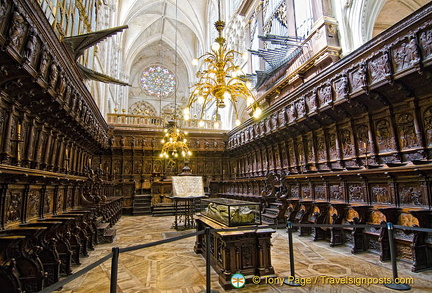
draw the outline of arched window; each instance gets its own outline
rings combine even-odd
[[[151,66],[145,69],[142,74],[141,79],[141,86],[147,95],[158,97],[168,97],[174,92],[176,84],[175,77],[173,73],[168,69],[162,66],[158,65],[159,66]]]

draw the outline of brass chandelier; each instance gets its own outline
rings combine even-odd
[[[177,158],[180,156],[184,158],[189,158],[192,154],[187,144],[187,140],[186,138],[187,132],[184,132],[177,128],[175,121],[169,121],[164,131],[166,136],[160,141],[163,145],[160,155],[161,158]]]
[[[161,141],[162,145],[163,143],[161,152],[159,156],[164,159],[181,157],[185,158],[189,158],[192,154],[187,144],[187,140],[186,138],[187,132],[184,132],[178,128],[176,124],[177,112],[177,84],[176,82],[174,95],[175,99],[175,104],[173,116],[173,120],[168,121],[167,125],[164,128],[165,136]],[[178,56],[177,51],[177,18],[178,9],[177,0],[176,1],[176,18],[175,31],[176,29],[175,38],[175,75],[177,79],[177,60]]]
[[[211,50],[192,62],[197,65],[201,59],[201,64],[196,74],[198,82],[191,87],[191,93],[186,107],[183,111],[185,121],[190,119],[190,110],[195,103],[199,103],[201,108],[200,119],[202,123],[205,110],[214,102],[216,107],[215,124],[215,128],[219,128],[218,115],[219,109],[226,107],[225,100],[230,101],[233,107],[236,119],[235,123],[238,126],[241,122],[239,119],[237,108],[237,103],[239,99],[245,99],[247,107],[251,107],[253,111],[253,115],[256,119],[261,115],[261,111],[255,98],[250,89],[251,84],[247,79],[240,67],[234,63],[235,57],[243,54],[234,50],[227,50],[226,39],[222,36],[222,32],[225,26],[225,22],[220,19],[220,6],[219,9],[219,20],[215,22],[215,27],[219,34],[211,48]]]

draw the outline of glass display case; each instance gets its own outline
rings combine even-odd
[[[260,207],[259,203],[231,199],[221,198],[216,198],[212,199],[202,199],[202,206],[204,207],[201,214],[218,222],[227,226],[237,226],[261,224],[261,220]]]

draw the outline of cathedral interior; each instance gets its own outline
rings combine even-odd
[[[413,292],[430,291],[432,262],[432,23],[432,2],[423,0],[0,0],[0,286],[3,292],[39,292],[68,278],[115,246],[132,246],[210,227],[216,229],[238,225],[285,226],[292,223],[298,273],[305,278],[314,273],[345,277],[355,275],[356,267],[369,277],[392,277],[390,261],[396,258],[405,276],[414,277]],[[204,237],[172,243],[172,248],[154,248],[146,255],[128,256],[131,267],[119,267],[118,292],[199,292],[206,287],[205,252],[214,252],[212,285],[220,291],[233,289],[232,272],[246,275],[245,292],[283,292],[265,276],[289,276],[289,266],[286,228],[236,235],[214,234],[210,244]],[[104,275],[112,268],[106,263],[97,267],[100,274],[63,287],[63,292],[97,292],[109,290],[110,280]],[[172,178],[200,177],[205,200],[178,200]],[[384,287],[339,286],[323,286],[327,292],[392,292]],[[218,214],[219,221],[211,221],[198,213],[206,200],[213,200],[206,209]],[[300,292],[324,292],[308,284]],[[177,228],[178,213],[183,216],[184,232]],[[260,277],[260,287],[249,283],[253,275]],[[161,270],[140,276],[139,269],[154,270]],[[174,270],[187,274],[168,279]],[[228,222],[221,214],[228,211]]]

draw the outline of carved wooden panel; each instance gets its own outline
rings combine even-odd
[[[336,131],[332,129],[333,130],[328,131],[327,135],[328,139],[328,143],[329,149],[330,160],[335,160],[339,159],[339,155],[337,143],[337,136]]]
[[[315,200],[327,200],[325,189],[325,186],[323,185],[315,185],[314,188],[315,196]]]
[[[394,203],[394,198],[392,198],[388,184],[371,184],[370,186],[372,198],[372,202],[376,203],[380,203],[389,204]]]
[[[21,222],[23,218],[23,212],[22,207],[24,199],[23,192],[23,186],[16,186],[10,185],[7,190],[5,202],[5,226],[9,226],[15,224],[17,224]]]
[[[305,97],[306,102],[308,111],[308,113],[312,113],[316,111],[317,107],[317,102],[316,91],[313,91]]]
[[[336,79],[333,83],[333,87],[335,95],[335,100],[343,99],[347,98],[348,92],[349,91],[348,86],[348,78],[344,73],[343,75]]]
[[[368,63],[368,70],[370,82],[372,84],[385,79],[391,74],[391,69],[389,57],[387,51],[383,51],[375,57],[372,58]]]
[[[350,202],[366,202],[366,196],[364,193],[364,189],[362,185],[357,183],[349,183],[351,184],[347,184],[348,193],[348,197]]]
[[[367,85],[367,65],[365,61],[362,61],[352,69],[349,72],[349,83],[351,87],[351,92],[356,92],[360,90],[365,89]]]
[[[304,98],[304,97],[296,101],[295,105],[297,116],[298,119],[303,118],[306,114],[306,104]]]
[[[317,156],[318,162],[325,162],[328,160],[327,155],[327,149],[326,145],[324,132],[323,130],[319,130],[318,132],[317,130],[315,137],[316,137],[317,151]]]
[[[416,134],[414,122],[414,118],[413,114],[409,112],[405,112],[396,116],[396,120],[400,145],[402,149],[407,149],[416,148],[420,146],[419,139]]]
[[[431,147],[432,145],[432,107],[427,107],[423,112],[423,119],[422,119],[425,131],[426,143],[427,146]]]
[[[294,198],[299,198],[300,193],[299,188],[300,187],[296,184],[292,184],[294,185],[291,185],[290,194],[291,192],[291,197]]]
[[[293,168],[298,165],[297,164],[296,155],[294,147],[294,143],[292,139],[291,138],[288,142],[288,155],[290,167]]]
[[[27,220],[37,218],[39,215],[41,205],[42,195],[41,190],[39,186],[31,186],[29,192],[28,191],[27,206],[27,211],[26,218]]]
[[[430,28],[425,30],[420,33],[419,42],[420,47],[422,55],[424,60],[427,60],[431,58],[432,56],[432,29]]]
[[[344,129],[340,129],[339,133],[341,149],[342,150],[342,154],[345,159],[347,158],[351,158],[355,156],[354,145],[352,130],[349,128],[342,128]]]
[[[398,192],[399,196],[400,204],[405,205],[419,206],[423,205],[427,205],[426,197],[423,193],[423,190],[419,184],[420,183],[416,183],[412,182],[414,183],[399,183],[398,186]]]
[[[69,187],[65,189],[65,197],[64,195],[65,201],[65,210],[71,209],[73,206],[73,189]]]
[[[394,137],[392,134],[392,129],[391,124],[388,118],[384,118],[376,121],[375,122],[377,145],[378,148],[380,153],[384,153],[394,151],[395,149],[395,142]]]
[[[65,205],[65,196],[64,189],[62,187],[58,187],[58,189],[56,201],[56,212],[59,213],[63,212]]]
[[[44,216],[48,216],[52,214],[53,213],[54,195],[54,188],[51,186],[47,186],[46,189],[44,197],[44,203],[43,210]]]
[[[312,199],[312,194],[311,189],[309,185],[303,185],[300,187],[301,193],[301,198],[304,199]]]
[[[310,164],[315,164],[316,159],[315,158],[315,149],[313,137],[313,133],[309,132],[305,138],[304,137],[306,152],[307,162]]]
[[[288,118],[288,123],[294,122],[297,116],[296,109],[296,108],[295,104],[291,104],[287,106],[286,110],[287,120]]]
[[[393,67],[396,73],[398,72],[418,64],[420,61],[420,53],[416,38],[413,34],[412,36],[407,37],[407,39],[393,47],[392,50]]]
[[[331,184],[329,190],[330,188],[330,199],[333,200],[344,200],[341,186],[338,184]]]
[[[321,108],[331,104],[333,100],[333,97],[332,88],[330,84],[327,84],[322,87],[318,88],[317,93],[318,98],[320,107]]]

